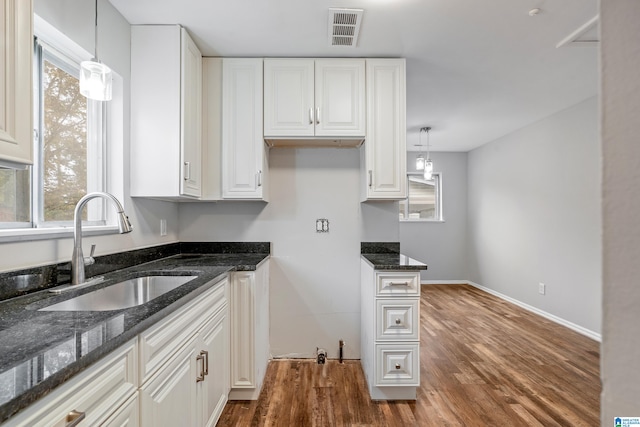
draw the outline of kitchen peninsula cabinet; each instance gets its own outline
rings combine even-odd
[[[362,201],[373,200],[399,200],[407,197],[406,158],[406,100],[405,59],[366,59],[367,121],[366,140],[361,149]]]
[[[425,265],[398,253],[363,254],[361,260],[361,361],[371,399],[376,400],[416,400],[416,389],[420,384],[420,270],[428,268]]]
[[[222,199],[251,200],[259,200],[268,201],[268,153],[263,138],[263,59],[222,58],[222,135],[221,139],[222,171]]]
[[[365,133],[365,59],[335,58],[331,59],[264,59],[265,84],[264,99],[265,113],[264,134],[265,138],[327,137],[364,139]]]
[[[7,166],[17,168],[22,168],[33,163],[32,89],[33,21],[33,7],[32,0],[2,0],[0,7],[2,11],[2,17],[0,21],[0,32],[2,36],[2,42],[0,46],[0,55],[4,60],[0,65],[0,166]]]
[[[185,29],[177,25],[132,25],[131,30],[131,195],[135,197],[146,197],[173,200],[185,198],[198,199],[201,195],[201,183],[202,57],[197,47]]]

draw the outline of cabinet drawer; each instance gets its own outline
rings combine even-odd
[[[221,309],[227,304],[228,278],[225,278],[197,298],[166,319],[156,324],[140,334],[140,354],[139,358],[140,368],[140,384],[143,384],[193,336],[201,325],[196,321],[205,312],[213,314]]]
[[[84,412],[85,419],[78,425],[83,426],[102,425],[118,408],[135,394],[137,388],[136,369],[136,340],[134,339],[84,372],[64,384],[49,395],[37,402],[22,413],[10,419],[2,427],[17,426],[30,426],[63,427],[68,424],[67,417],[71,411]]]
[[[419,369],[419,343],[412,344],[376,344],[376,371],[375,380],[376,386],[419,386],[420,382]]]
[[[377,296],[418,296],[420,293],[420,277],[419,273],[413,272],[404,273],[400,272],[376,272],[376,292]]]
[[[409,341],[419,339],[419,299],[380,299],[376,301],[376,340]]]

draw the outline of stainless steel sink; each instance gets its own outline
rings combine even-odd
[[[39,311],[103,311],[116,310],[133,307],[150,301],[198,277],[199,276],[159,276],[155,275],[135,278],[120,282],[114,284],[40,309]]]

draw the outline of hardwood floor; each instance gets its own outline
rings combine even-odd
[[[422,287],[421,308],[421,384],[416,402],[374,402],[370,400],[359,361],[346,361],[343,365],[331,359],[325,366],[309,360],[276,360],[270,363],[259,400],[230,402],[226,406],[217,426],[493,426],[599,426],[599,396],[601,388],[599,376],[599,343],[468,285],[430,285]]]

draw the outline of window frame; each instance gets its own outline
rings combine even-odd
[[[407,198],[399,201],[400,207],[404,202],[404,218],[399,218],[399,222],[430,222],[434,223],[445,222],[443,214],[443,205],[442,182],[442,172],[435,172],[432,174],[435,178],[436,204],[435,210],[437,214],[436,218],[408,218],[410,191],[410,186],[409,184],[412,177],[417,177],[422,178],[424,173],[418,172],[411,172],[407,174]]]
[[[101,154],[104,166],[100,172],[103,187],[102,191],[108,191],[124,203],[124,183],[122,178],[124,163],[123,151],[124,123],[119,114],[123,113],[124,91],[124,80],[114,71],[114,98],[108,103],[98,103],[102,105],[101,137],[103,142]],[[0,243],[67,238],[73,235],[73,221],[54,222],[50,220],[46,227],[36,227],[33,202],[34,198],[34,166],[29,168],[31,192],[29,196],[31,202],[30,211],[32,215],[29,222],[0,222]],[[34,35],[44,44],[51,46],[61,54],[79,64],[81,61],[91,59],[93,55],[81,47],[67,36],[34,13]],[[104,212],[103,221],[83,221],[83,235],[88,236],[114,234],[118,233],[115,214],[112,208],[100,199],[94,199],[86,207],[89,219],[95,218],[95,214]],[[34,101],[34,132],[37,125],[36,109],[38,105]],[[34,63],[34,86],[36,83],[37,70]]]

